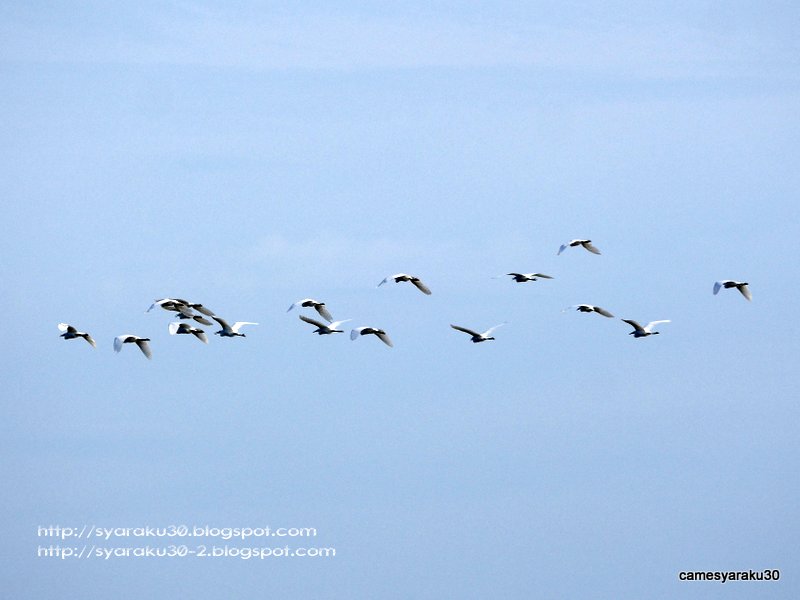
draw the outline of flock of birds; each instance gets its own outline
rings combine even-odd
[[[208,341],[205,331],[196,325],[212,326],[214,321],[222,328],[213,333],[222,337],[247,337],[239,331],[243,326],[259,324],[254,322],[238,321],[231,325],[202,304],[176,298],[163,298],[153,302],[145,312],[158,308],[174,313],[178,321],[171,322],[168,327],[169,335],[192,335],[207,345]],[[291,304],[286,312],[296,309],[309,308],[315,310],[325,322],[300,314],[300,320],[315,327],[313,333],[324,335],[345,332],[338,327],[352,319],[334,321],[324,302],[309,298],[305,298]],[[113,347],[116,352],[120,352],[125,344],[135,344],[149,360],[152,356],[150,338],[124,333],[114,338]],[[431,291],[419,277],[403,273],[386,276],[378,285],[379,287],[389,282],[399,283],[408,282],[426,295],[432,295]],[[660,334],[654,327],[671,320],[657,320],[649,322],[643,326],[633,319],[620,319],[634,329],[629,334],[637,338]],[[384,329],[370,326],[360,326],[350,330],[350,340],[355,340],[362,336],[373,335],[390,347],[394,345]],[[500,323],[481,333],[463,326],[451,324],[451,329],[468,334],[472,342],[477,343],[494,340],[493,332],[506,323]],[[737,289],[749,302],[752,298],[748,283],[732,280],[721,280],[714,283],[713,290],[715,296],[721,289]],[[96,348],[96,342],[89,333],[80,331],[68,323],[59,323],[60,336],[66,340],[81,338]],[[520,273],[512,272],[497,277],[509,276],[516,283],[534,282],[540,279],[554,279],[550,276],[542,273]],[[557,255],[572,247],[582,247],[591,253],[601,255],[600,251],[587,239],[575,239],[560,246]],[[597,313],[607,318],[614,318],[613,314],[601,307],[588,304],[578,304],[563,309],[587,313]]]

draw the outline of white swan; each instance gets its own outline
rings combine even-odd
[[[258,325],[258,323],[250,322],[235,322],[231,327],[225,320],[220,317],[214,316],[213,319],[219,323],[222,329],[214,333],[223,337],[246,337],[246,335],[238,331],[243,325]]]
[[[585,239],[574,239],[567,243],[561,245],[559,250],[557,254],[560,255],[563,251],[569,247],[575,247],[580,245],[590,252],[600,255],[601,253],[596,247],[592,245],[591,240]]]
[[[634,320],[626,319],[620,319],[634,328],[634,331],[628,333],[636,338],[660,334],[656,331],[652,331],[653,327],[659,324],[672,322],[669,320],[660,320],[649,322],[643,328],[639,323]]]
[[[170,335],[192,334],[204,343],[208,344],[208,339],[204,331],[198,328],[193,327],[185,323],[173,322],[169,324],[169,331]]]
[[[355,340],[360,336],[373,334],[388,346],[393,348],[393,344],[384,330],[371,327],[365,326],[363,327],[359,327],[351,330],[350,336],[351,340]]]
[[[513,272],[505,274],[512,278],[515,282],[520,283],[535,281],[540,278],[545,279],[552,279],[554,278],[546,274],[538,273],[518,273]]]
[[[114,350],[119,353],[125,343],[135,343],[147,358],[151,360],[152,353],[148,343],[151,340],[148,338],[144,338],[130,334],[126,334],[115,337],[114,341]]]
[[[306,298],[307,299],[300,300],[292,304],[287,310],[288,312],[297,307],[302,307],[307,308],[312,307],[325,319],[329,322],[333,322],[333,318],[331,314],[327,309],[325,303],[314,299]]]
[[[738,289],[741,294],[749,301],[753,299],[747,282],[739,282],[732,280],[721,280],[714,283],[713,292],[715,295],[723,288],[727,289],[734,288]]]
[[[377,288],[391,280],[397,283],[402,282],[410,282],[418,289],[427,295],[431,295],[431,291],[418,277],[402,273],[391,275],[386,277],[379,283]]]
[[[504,322],[489,329],[482,333],[479,333],[473,330],[463,327],[451,324],[451,328],[466,333],[471,336],[471,341],[474,343],[478,343],[496,339],[490,336],[493,331],[505,324]]]
[[[343,330],[336,329],[343,323],[352,320],[350,319],[337,321],[326,324],[311,318],[307,317],[304,315],[299,315],[300,320],[313,325],[318,328],[312,332],[322,335],[337,333],[343,333]]]
[[[96,342],[88,333],[79,331],[74,327],[65,323],[58,323],[58,329],[63,332],[60,336],[66,340],[80,338],[85,339],[92,347],[96,347]]]
[[[579,312],[584,312],[588,313],[595,312],[603,316],[610,318],[615,317],[610,312],[598,306],[591,305],[585,304],[578,304],[566,308],[561,311],[563,312],[567,310],[574,309]]]

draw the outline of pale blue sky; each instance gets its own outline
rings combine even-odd
[[[4,202],[0,298],[7,322],[0,358],[5,385],[2,439],[5,498],[3,586],[16,598],[531,598],[792,598],[798,596],[798,390],[795,306],[800,78],[799,6],[790,2],[571,3],[453,2],[419,3],[191,3],[0,3],[0,178]],[[189,524],[316,527],[315,545],[336,547],[333,560],[174,559],[62,562],[35,558],[37,524],[114,526]],[[143,313],[153,300],[169,295],[202,302],[229,320],[258,321],[245,339],[212,339],[208,346],[167,333],[168,313]],[[375,340],[316,335],[285,308],[305,296],[324,299],[336,318],[384,327],[396,344],[391,350]],[[679,570],[760,570],[781,569],[780,583],[680,583]],[[560,311],[579,302],[599,304],[623,319],[671,319],[656,337],[634,340],[620,320]],[[153,361],[130,348],[114,355],[111,339],[123,332],[152,337]],[[386,274],[418,273],[434,292],[429,298],[405,284],[374,288]],[[447,326],[452,322],[482,330],[505,320],[494,342],[476,345]],[[751,282],[752,304],[732,290],[713,297],[712,282],[723,277]],[[93,333],[99,348],[58,339],[61,320]],[[490,278],[509,271],[542,271],[556,278],[524,285]],[[604,255],[572,249],[557,257],[558,245],[575,237],[591,237]]]

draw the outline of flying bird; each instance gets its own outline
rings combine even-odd
[[[427,295],[431,295],[431,291],[418,277],[402,273],[398,273],[398,274],[387,276],[379,283],[377,288],[391,280],[397,283],[404,282],[410,282],[418,289]]]
[[[473,330],[459,326],[451,324],[451,328],[466,333],[471,336],[471,341],[474,343],[478,343],[496,339],[490,336],[493,331],[505,324],[504,322],[489,329],[482,333],[479,333]]]
[[[625,319],[621,320],[630,325],[635,329],[628,335],[632,335],[636,338],[659,334],[659,331],[652,331],[653,327],[661,323],[668,323],[672,321],[668,320],[660,320],[649,322],[643,328],[636,320]]]
[[[714,283],[713,292],[715,296],[722,288],[728,289],[733,288],[738,289],[741,294],[749,301],[753,299],[747,282],[739,282],[731,280],[721,280]]]
[[[595,254],[600,255],[601,253],[596,247],[591,244],[591,240],[586,239],[584,240],[578,239],[574,239],[567,243],[561,245],[559,250],[557,254],[560,255],[563,251],[569,247],[583,246],[587,250]]]
[[[196,310],[207,316],[214,316],[213,312],[201,304],[197,303],[192,303],[183,299],[163,298],[165,299],[155,300],[145,312],[149,312],[157,306],[168,311],[183,313],[188,316],[181,318],[196,318],[193,314],[192,309]],[[212,325],[208,322],[203,324]]]
[[[220,317],[215,316],[211,317],[223,328],[214,334],[223,337],[246,337],[246,335],[238,331],[243,325],[258,325],[258,323],[250,322],[236,322],[231,326],[223,319]]]
[[[299,315],[300,320],[313,325],[318,328],[312,332],[322,335],[337,333],[343,333],[343,330],[336,329],[343,323],[352,320],[350,319],[342,320],[326,324],[311,318],[307,317],[304,315]]]
[[[85,339],[92,347],[96,347],[96,342],[87,332],[80,332],[74,327],[65,323],[58,323],[58,329],[63,332],[60,336],[66,340],[80,338]]]
[[[578,304],[565,308],[562,312],[574,308],[576,311],[588,313],[595,312],[606,317],[611,318],[615,316],[608,311],[598,306],[591,305],[585,304]]]
[[[296,307],[302,307],[307,308],[312,307],[325,319],[329,322],[333,322],[333,317],[326,307],[325,303],[307,297],[306,299],[300,300],[292,304],[287,310],[287,313]]]
[[[173,322],[169,324],[169,331],[170,335],[192,334],[204,343],[208,344],[208,340],[205,332],[201,329],[193,327],[185,323]]]
[[[126,334],[115,337],[114,341],[114,350],[119,353],[125,343],[135,343],[146,357],[146,358],[151,359],[152,354],[148,342],[151,340],[148,338],[144,338],[130,334]]]
[[[359,327],[351,330],[350,336],[351,340],[355,340],[360,336],[373,334],[388,346],[393,348],[393,344],[384,330],[366,326],[364,327]]]
[[[538,273],[507,273],[506,275],[510,276],[515,282],[520,283],[535,281],[540,278],[545,279],[552,279],[554,278],[546,274]]]

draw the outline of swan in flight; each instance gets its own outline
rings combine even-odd
[[[731,280],[721,280],[714,283],[713,292],[715,296],[723,288],[727,289],[734,288],[738,289],[741,294],[750,302],[752,299],[752,295],[749,289],[747,282],[739,282]]]
[[[391,280],[397,283],[404,282],[410,282],[418,289],[426,295],[431,295],[431,291],[418,277],[402,273],[391,275],[386,277],[379,283],[377,288]]]
[[[660,320],[649,322],[643,328],[639,323],[634,320],[626,319],[621,320],[630,325],[635,329],[628,335],[632,335],[636,338],[659,334],[659,331],[652,331],[653,327],[659,324],[672,322],[669,320]]]
[[[337,329],[342,323],[350,321],[351,319],[337,321],[326,324],[311,318],[307,317],[304,315],[299,315],[300,320],[315,326],[318,328],[312,332],[320,335],[324,335],[336,333],[342,333],[345,331]]]
[[[393,344],[384,330],[366,326],[364,327],[359,327],[351,330],[350,336],[351,340],[355,340],[360,336],[372,334],[376,336],[388,346],[393,348]]]
[[[165,299],[155,300],[145,312],[150,312],[154,307],[158,306],[167,311],[182,312],[188,316],[183,318],[193,318],[193,314],[192,309],[196,310],[204,315],[213,317],[214,313],[203,305],[198,303],[192,303],[183,299],[163,298]],[[208,325],[212,325],[209,321]]]
[[[96,342],[87,332],[80,332],[74,327],[65,323],[58,323],[58,329],[63,332],[60,336],[66,340],[80,338],[85,339],[92,347],[96,347]]]
[[[567,310],[574,309],[579,312],[583,312],[588,313],[595,312],[606,317],[611,318],[615,316],[608,311],[598,306],[591,305],[585,304],[578,304],[565,308],[562,312]]]
[[[545,279],[552,279],[554,278],[546,274],[538,273],[517,273],[514,272],[510,273],[505,274],[509,276],[516,282],[521,283],[535,281],[540,278]]]
[[[152,354],[148,342],[151,340],[148,338],[144,338],[130,334],[126,334],[115,337],[114,341],[114,350],[119,353],[125,343],[135,343],[146,357],[146,358],[151,359]]]
[[[496,340],[491,335],[493,331],[505,324],[504,322],[489,329],[482,333],[479,333],[473,330],[459,326],[451,324],[451,328],[466,333],[471,336],[471,341],[474,343],[478,343],[490,340]]]
[[[563,251],[569,247],[583,246],[587,250],[592,253],[600,255],[601,253],[596,247],[592,245],[591,240],[585,239],[574,239],[567,243],[561,245],[559,250],[557,254],[560,255]]]
[[[307,297],[306,299],[300,300],[292,304],[287,310],[288,312],[297,307],[302,307],[307,308],[312,307],[325,319],[329,322],[333,322],[333,317],[326,307],[325,303]]]
[[[208,344],[208,340],[204,331],[198,328],[193,327],[185,323],[173,322],[169,324],[169,331],[170,335],[192,334],[204,343]]]
[[[243,325],[258,325],[258,323],[250,322],[235,322],[231,327],[225,320],[220,317],[214,316],[213,319],[218,322],[222,329],[216,332],[215,335],[219,335],[222,337],[246,337],[246,335],[238,331]]]

